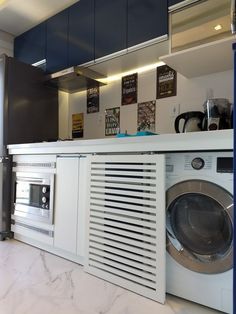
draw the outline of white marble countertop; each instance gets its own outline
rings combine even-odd
[[[150,136],[129,137],[121,138],[98,139],[88,140],[62,141],[25,144],[8,145],[9,153],[12,154],[68,154],[105,153],[136,152],[154,151],[152,152],[183,151],[217,150],[233,150],[233,129],[229,130],[211,131],[174,134],[166,134]]]

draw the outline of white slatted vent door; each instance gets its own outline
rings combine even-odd
[[[165,298],[165,208],[164,155],[107,155],[105,156],[92,156],[91,161],[90,186],[88,224],[87,249],[85,268],[87,272],[164,304]]]

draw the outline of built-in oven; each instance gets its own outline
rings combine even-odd
[[[49,224],[53,224],[53,220],[54,182],[54,173],[45,173],[17,171],[14,174],[14,206],[14,216],[17,217],[26,218],[33,221],[43,222]]]

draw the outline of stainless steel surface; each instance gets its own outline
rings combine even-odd
[[[196,2],[204,1],[208,1],[206,0],[184,0],[178,3],[168,7],[168,11],[171,12],[181,9],[185,8],[187,6],[194,4],[196,4]]]
[[[30,225],[28,223],[24,223],[16,221],[13,220],[13,224],[17,226],[18,226],[31,230],[35,231],[48,236],[50,237],[54,237],[54,231],[48,230]]]
[[[13,183],[15,191],[14,192],[15,196],[14,207],[14,215],[20,217],[29,219],[35,221],[44,222],[48,224],[53,224],[54,199],[54,173],[40,173],[40,169],[39,172],[35,173],[25,172],[14,172],[14,178]],[[29,188],[31,184],[41,186],[41,192],[43,195],[41,200],[38,199],[38,202],[42,201],[44,207],[30,206],[30,198],[29,200],[30,195],[26,195],[22,198],[17,198],[17,186],[19,189],[21,185],[23,191],[25,184],[29,187],[25,187],[27,194]],[[45,185],[50,186],[50,193],[48,196],[44,195],[47,191],[44,192],[43,189]],[[46,203],[49,199],[49,208]]]
[[[231,31],[231,0],[201,0],[199,1],[185,1],[170,8],[169,20],[170,22],[170,38],[171,52],[175,52],[208,43],[217,40],[232,36]]]
[[[96,72],[85,67],[74,66],[67,69],[51,74],[46,77],[46,81],[49,85],[57,88],[60,90],[67,92],[72,93],[80,91],[85,90],[88,88],[91,88],[98,85],[100,86],[105,85],[104,83],[99,80],[101,80],[105,78],[105,76]]]
[[[210,255],[205,255],[197,254],[183,246],[176,237],[171,226],[170,217],[168,212],[171,205],[181,196],[192,193],[200,195],[203,195],[215,200],[220,205],[227,215],[233,227],[233,196],[227,191],[217,185],[207,181],[201,180],[187,180],[174,185],[167,190],[166,196],[167,220],[166,224],[167,226],[167,250],[172,257],[180,264],[193,271],[210,274],[223,272],[232,268],[233,264],[233,244],[232,242],[226,253],[218,252],[218,254]]]
[[[161,36],[144,42],[131,47],[128,47],[128,52],[130,52],[144,48],[161,42],[164,41],[166,41],[168,39],[168,35],[167,34],[162,36]]]

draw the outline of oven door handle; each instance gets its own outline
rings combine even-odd
[[[26,177],[16,177],[16,182],[26,182],[30,184],[39,183],[39,184],[43,184],[44,180],[42,179],[34,179],[30,178],[30,179]]]

